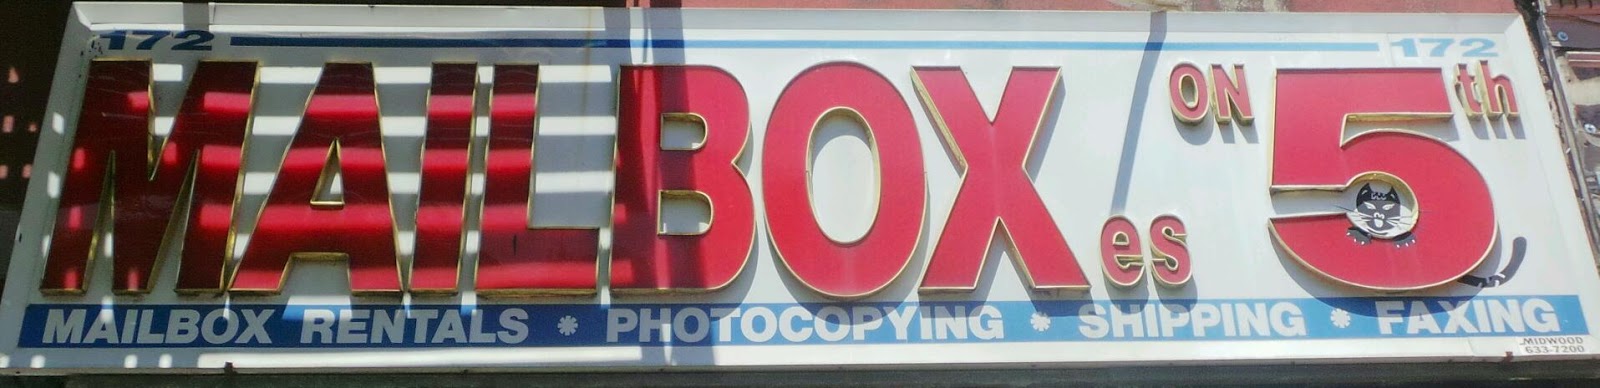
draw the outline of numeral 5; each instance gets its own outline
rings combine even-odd
[[[1353,121],[1394,123],[1398,127],[1424,120],[1447,120],[1453,114],[1439,69],[1299,69],[1278,71],[1276,89],[1276,128],[1273,136],[1271,186],[1273,193],[1300,190],[1342,191],[1362,181],[1385,181],[1414,195],[1416,220],[1410,245],[1381,241],[1358,245],[1345,234],[1351,223],[1342,212],[1335,212],[1272,218],[1269,223],[1272,234],[1283,250],[1310,270],[1345,284],[1376,290],[1414,290],[1445,284],[1469,272],[1481,263],[1491,247],[1497,230],[1489,189],[1482,176],[1465,157],[1439,139],[1421,133],[1399,129],[1373,130],[1345,139],[1344,125]]]

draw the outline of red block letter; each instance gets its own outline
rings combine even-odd
[[[1219,64],[1211,64],[1211,79],[1213,84],[1215,96],[1216,120],[1219,124],[1226,124],[1237,119],[1241,125],[1252,125],[1254,117],[1250,101],[1247,79],[1244,68],[1242,64],[1233,64],[1234,76],[1237,77],[1237,81],[1230,77],[1225,69]]]
[[[353,293],[396,292],[400,290],[400,279],[376,92],[371,64],[363,63],[330,63],[325,66],[308,104],[300,126],[288,150],[231,286],[233,291],[274,293],[280,291],[293,259],[348,259],[350,282]],[[319,200],[316,195],[329,185],[331,167],[337,167],[342,180],[343,192],[340,200]]]
[[[874,293],[891,283],[908,263],[920,237],[926,199],[925,173],[916,129],[907,104],[889,81],[869,68],[853,63],[826,63],[805,70],[789,84],[776,102],[765,138],[762,162],[764,203],[772,241],[782,261],[801,283],[814,290],[835,297],[858,297]],[[851,114],[867,128],[876,155],[880,178],[879,205],[872,226],[863,237],[853,243],[831,240],[818,224],[809,199],[809,146],[816,124],[828,114]]]
[[[754,213],[750,187],[734,163],[744,148],[749,126],[746,96],[739,82],[723,70],[706,66],[624,66],[621,73],[616,192],[613,214],[615,227],[610,282],[614,291],[689,289],[714,291],[732,282],[744,268],[754,237]],[[661,233],[658,229],[661,196],[694,193],[708,201],[715,221],[703,233],[691,235]],[[700,148],[690,151],[662,150],[662,121],[668,116],[693,117],[704,123],[705,137]]]
[[[1479,88],[1476,85],[1475,77],[1471,75],[1467,64],[1458,64],[1456,71],[1454,90],[1463,109],[1469,117],[1477,117],[1483,115],[1484,111],[1484,107],[1478,99]]]
[[[476,78],[476,65],[468,63],[433,64],[432,82],[427,105],[427,126],[421,164],[421,186],[417,215],[416,246],[411,275],[411,291],[451,293],[456,291],[462,247],[462,234],[465,214],[464,209],[468,184],[469,148],[473,136]]]
[[[1172,215],[1162,215],[1153,220],[1150,227],[1152,260],[1150,269],[1153,277],[1159,284],[1172,287],[1180,287],[1186,285],[1192,278],[1192,261],[1187,246],[1187,234],[1186,227],[1180,219]]]
[[[147,61],[96,61],[90,64],[81,113],[67,169],[41,290],[47,293],[81,293],[87,285],[84,277],[96,249],[96,223],[104,216],[112,216],[114,237],[113,255],[114,291],[121,293],[148,293],[169,224],[187,182],[192,190],[178,286],[180,292],[217,292],[222,288],[223,266],[229,252],[229,233],[238,190],[243,143],[255,85],[256,62],[199,62],[166,144],[154,149],[149,126],[151,115],[151,63]],[[113,193],[109,202],[101,195],[106,192]]]
[[[970,291],[975,288],[996,229],[1004,231],[1013,245],[1013,258],[1017,260],[1030,287],[1035,289],[1088,287],[1087,281],[1056,224],[1025,171],[1026,161],[1042,123],[1059,76],[1056,68],[1014,68],[993,121],[988,118],[960,68],[917,68],[914,72],[918,87],[935,124],[947,140],[945,144],[964,168],[962,184],[931,258],[921,286],[922,291],[947,290]]]
[[[1486,98],[1484,103],[1487,107],[1489,117],[1494,118],[1506,115],[1513,119],[1517,118],[1520,113],[1511,81],[1507,75],[1495,75],[1491,73],[1487,60],[1479,60],[1479,80],[1483,84],[1482,89]]]
[[[1174,117],[1187,124],[1196,124],[1202,120],[1210,108],[1210,94],[1207,90],[1208,84],[1201,70],[1193,63],[1183,62],[1176,65],[1169,75],[1169,94],[1172,112]]]
[[[537,108],[538,70],[537,65],[497,65],[495,70],[491,104],[491,117],[485,193],[482,214],[482,233],[476,284],[479,293],[492,294],[548,293],[595,293],[598,282],[598,230],[573,228],[532,228],[529,223],[531,208],[531,179]]]
[[[1100,242],[1100,250],[1103,272],[1110,283],[1120,287],[1130,287],[1138,284],[1143,279],[1144,267],[1143,252],[1136,226],[1126,217],[1118,215],[1107,220],[1103,227]]]

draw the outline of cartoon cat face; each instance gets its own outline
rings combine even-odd
[[[1391,239],[1408,235],[1415,220],[1414,214],[1401,202],[1400,192],[1393,188],[1382,191],[1374,190],[1370,184],[1364,184],[1357,193],[1355,207],[1347,210],[1346,214],[1352,223],[1362,234],[1378,238]]]
[[[1401,217],[1401,211],[1398,194],[1392,189],[1382,193],[1372,190],[1369,184],[1362,187],[1358,193],[1355,211],[1363,216],[1365,228],[1380,234],[1387,232],[1398,227],[1396,223]]]

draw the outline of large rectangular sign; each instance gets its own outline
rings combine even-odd
[[[79,4],[69,21],[0,313],[0,366],[11,368],[599,367],[1258,362],[1373,360],[1489,361],[1595,357],[1600,280],[1529,39],[1518,15],[1258,14],[830,11],[118,4]]]

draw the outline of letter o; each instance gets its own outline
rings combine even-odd
[[[238,328],[238,324],[233,318],[233,314],[231,310],[224,308],[215,310],[206,315],[203,320],[201,327],[201,333],[205,341],[212,344],[220,344],[230,341],[234,336]],[[224,325],[224,330],[220,333],[216,331],[217,323],[220,320]]]
[[[801,72],[780,95],[771,114],[763,146],[762,169],[762,190],[770,237],[781,262],[805,286],[830,297],[851,298],[869,295],[887,286],[903,272],[917,246],[925,217],[926,183],[920,142],[911,112],[902,96],[884,76],[857,63],[836,62],[817,65]],[[855,112],[871,136],[880,188],[873,223],[864,236],[853,242],[837,242],[825,235],[811,207],[808,187],[810,138],[824,115],[841,107]]]
[[[1187,62],[1181,62],[1174,67],[1169,76],[1169,92],[1173,115],[1182,122],[1189,124],[1196,124],[1204,118],[1210,108],[1210,96],[1204,74],[1195,64]]]
[[[817,336],[825,341],[832,342],[840,341],[846,338],[850,333],[851,328],[854,324],[845,310],[837,306],[827,306],[820,309],[817,313],[813,321],[816,330]]]
[[[683,308],[675,315],[672,326],[676,339],[688,343],[693,343],[702,341],[708,336],[710,328],[710,320],[706,312],[699,308],[691,308]],[[694,331],[688,330],[688,321],[690,317],[696,321]]]
[[[741,321],[742,334],[751,341],[757,343],[764,343],[771,339],[777,334],[778,326],[774,313],[769,309],[765,307],[754,307],[745,312]],[[764,320],[761,331],[756,330],[756,318]]]

